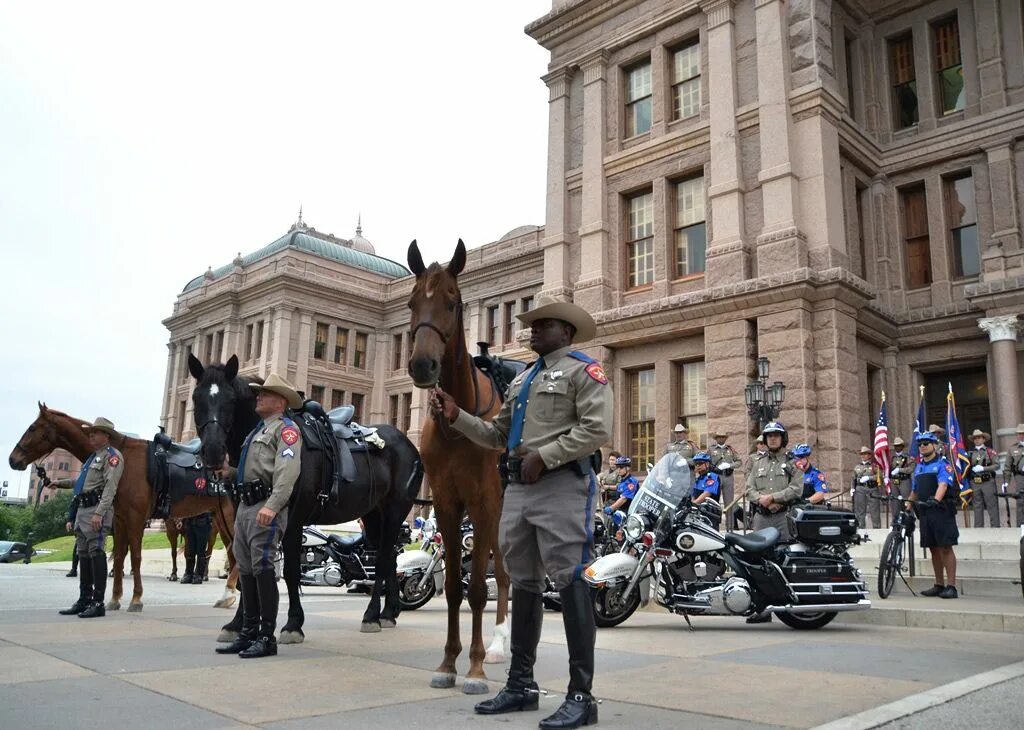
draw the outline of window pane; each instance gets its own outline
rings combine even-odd
[[[626,99],[627,103],[632,102],[644,97],[650,96],[651,92],[651,65],[647,63],[630,70],[627,74],[627,82]]]
[[[930,264],[930,242],[928,230],[927,205],[925,192],[923,188],[901,191],[904,221],[904,236],[907,258],[907,285],[912,288],[925,286],[931,283]]]
[[[961,277],[968,277],[977,276],[980,272],[980,263],[976,224],[953,230],[953,244],[957,275]]]
[[[968,175],[948,181],[947,189],[948,213],[950,217],[950,227],[955,228],[977,222],[973,180],[972,176]]]
[[[936,68],[943,69],[956,66],[961,64],[961,55],[958,25],[958,20],[956,16],[933,26],[934,33]]]
[[[704,449],[707,445],[707,417],[706,370],[704,361],[697,361],[680,365],[680,393],[679,402],[681,411],[680,418],[689,429],[688,436]]]
[[[344,404],[344,391],[340,389],[332,389],[331,406],[332,409],[337,408]]]
[[[347,348],[348,330],[342,329],[338,329],[336,335],[336,344],[334,356],[334,362],[340,364],[346,364],[347,354]]]
[[[706,227],[703,223],[676,230],[677,276],[680,276],[702,272],[706,270]]]
[[[939,72],[940,94],[943,113],[951,113],[964,109],[965,101],[963,71],[962,66],[957,66],[945,69]]]
[[[633,197],[629,201],[629,219],[628,240],[635,240],[645,238],[653,235],[653,193],[647,193]]]
[[[894,120],[896,127],[902,129],[916,124],[918,120],[916,81],[912,37],[908,35],[901,38],[892,40],[889,45],[891,74],[893,89],[893,98]]]
[[[629,373],[629,411],[630,415],[629,432],[629,450],[638,471],[644,470],[648,462],[653,463],[656,459],[655,434],[655,408],[656,404],[655,383],[655,370],[649,369]]]
[[[673,87],[673,97],[674,119],[680,119],[690,117],[699,113],[700,101],[700,78],[687,81]]]
[[[653,239],[643,239],[629,245],[628,251],[629,261],[629,287],[635,287],[653,283]]]
[[[894,91],[894,104],[896,109],[897,125],[899,129],[910,127],[918,123],[918,107],[916,87],[916,82],[911,82],[896,87]]]
[[[647,97],[631,104],[627,107],[626,122],[626,136],[630,137],[645,133],[649,131],[651,126],[651,98]]]
[[[676,186],[676,197],[677,227],[687,226],[705,220],[705,200],[704,177],[698,177],[679,182]]]
[[[902,38],[895,39],[890,42],[890,55],[893,85],[904,84],[915,80],[915,73],[912,36],[908,35]]]
[[[673,83],[678,83],[695,77],[700,75],[700,48],[699,41],[679,50],[674,53]]]

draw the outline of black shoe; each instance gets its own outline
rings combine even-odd
[[[70,608],[58,611],[60,615],[77,615],[81,613],[90,606],[90,602],[81,598],[73,604]]]
[[[241,595],[240,600],[243,613],[243,626],[238,637],[232,643],[214,648],[217,654],[237,654],[249,648],[255,639],[258,631],[259,621],[259,599],[254,575],[239,574],[239,581]]]
[[[571,728],[578,728],[583,726],[594,725],[598,722],[598,704],[591,695],[582,693],[574,693],[567,696],[565,700],[555,713],[544,719],[538,725],[542,730]]]
[[[105,608],[103,602],[102,601],[94,603],[83,611],[77,615],[80,618],[92,618],[105,616]]]
[[[747,618],[746,621],[747,624],[757,624],[772,623],[772,613],[768,613],[763,615],[754,615]]]
[[[944,586],[934,584],[932,588],[921,591],[920,595],[928,597],[934,597],[939,596],[942,591],[945,590]]]
[[[79,614],[91,605],[93,600],[92,563],[87,557],[81,564],[81,568],[79,578],[79,596],[77,600],[70,608],[59,611],[60,615],[75,615]]]
[[[511,648],[512,654],[507,684],[496,696],[475,705],[474,710],[477,714],[491,715],[517,711],[531,711],[539,709],[539,688],[533,680],[533,669],[543,621],[543,604],[541,595],[513,587],[512,592],[511,635]]]
[[[195,582],[195,578],[196,556],[186,556],[186,566],[185,571],[180,581],[181,584],[190,584]]]
[[[511,681],[494,697],[476,704],[474,708],[475,713],[485,715],[501,714],[518,711],[534,711],[539,709],[539,689],[536,683],[531,683],[521,686],[511,686]]]
[[[955,586],[951,585],[947,585],[938,593],[938,597],[945,599],[958,599],[958,592]]]
[[[196,585],[201,585],[206,579],[207,581],[206,574],[207,566],[208,562],[205,556],[197,556],[195,572],[193,578],[192,583]]]
[[[275,638],[271,635],[259,635],[251,644],[248,648],[238,654],[239,658],[260,658],[268,656],[273,656],[277,654],[277,643]]]
[[[65,576],[66,577],[77,577],[78,575],[78,571],[73,569],[72,570],[68,572]]]

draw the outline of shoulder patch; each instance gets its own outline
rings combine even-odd
[[[575,359],[585,363],[592,364],[597,362],[596,360],[585,354],[579,351],[570,351],[567,355]]]
[[[116,454],[108,457],[108,462],[109,466],[113,467],[117,467],[120,463],[120,458]]]
[[[290,446],[295,444],[299,439],[300,437],[298,429],[293,425],[286,425],[281,432],[281,437],[284,442]]]
[[[944,469],[947,474],[953,474],[953,471],[951,466],[948,463],[944,465]]]
[[[585,368],[585,372],[594,380],[604,385],[609,383],[608,379],[601,365],[595,361],[593,361]]]

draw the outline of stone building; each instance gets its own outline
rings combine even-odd
[[[46,470],[48,478],[53,481],[65,478],[76,479],[81,471],[81,462],[69,452],[63,449],[56,449],[38,462]],[[45,487],[39,488],[39,479],[33,467],[30,471],[30,477],[26,501],[28,505],[36,502],[38,492],[39,503],[44,503],[55,496],[57,490],[53,487]]]

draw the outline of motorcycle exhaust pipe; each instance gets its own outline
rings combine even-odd
[[[774,612],[795,613],[824,612],[846,612],[860,610],[870,609],[872,604],[870,600],[866,599],[861,599],[855,604],[820,604],[771,606],[766,607],[762,613]]]

